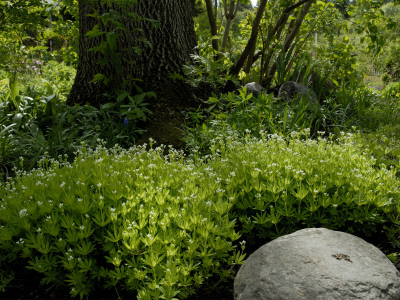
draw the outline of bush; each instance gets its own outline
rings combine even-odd
[[[387,84],[392,81],[392,78],[390,74],[386,73],[385,72],[382,76],[381,74],[381,79],[383,83]]]
[[[324,227],[354,234],[393,252],[398,252],[400,184],[395,168],[389,168],[370,156],[371,151],[357,134],[343,134],[336,140],[320,137],[311,140],[306,130],[303,134],[294,132],[286,137],[260,132],[260,138],[251,137],[249,130],[244,137],[225,124],[220,131],[206,131],[211,153],[203,156],[195,148],[188,158],[173,150],[163,157],[164,147],[147,151],[142,147],[125,150],[118,148],[108,150],[103,146],[93,151],[83,148],[72,164],[42,160],[40,169],[18,176],[12,181],[2,186],[0,192],[0,250],[3,274],[1,282],[3,286],[11,279],[5,276],[22,264],[42,274],[44,283],[70,286],[72,296],[83,296],[102,286],[129,291],[140,299],[160,299],[185,298],[202,285],[208,285],[233,277],[236,265],[242,264],[244,244],[248,253],[274,238],[308,227]],[[237,248],[242,234],[241,250]]]
[[[397,106],[400,105],[400,82],[394,82],[396,83],[391,83],[386,86],[382,92],[382,95],[385,99],[393,101]]]
[[[312,140],[303,135],[293,133],[291,137],[285,139],[277,135],[269,135],[257,140],[248,136],[242,142],[234,141],[223,144],[222,139],[214,144],[213,151],[220,154],[220,159],[210,162],[210,168],[215,171],[223,184],[223,188],[226,192],[226,198],[235,198],[235,203],[230,213],[230,217],[239,221],[239,231],[250,243],[254,249],[271,239],[307,227],[322,227],[349,232],[370,240],[376,244],[383,243],[387,246],[396,244],[399,232],[399,217],[400,181],[395,177],[396,169],[387,170],[384,164],[377,169],[375,159],[361,153],[357,139],[350,134],[345,134],[335,142],[329,139],[320,138]]]
[[[209,153],[211,142],[212,139],[221,137],[226,138],[241,135],[248,131],[253,135],[259,137],[260,130],[264,130],[271,133],[286,135],[293,131],[300,131],[312,126],[312,131],[315,132],[326,127],[330,120],[327,111],[318,103],[309,103],[305,96],[291,103],[282,102],[280,99],[274,98],[273,94],[267,94],[261,93],[256,97],[247,92],[246,86],[236,94],[232,93],[222,94],[218,97],[210,97],[206,103],[210,106],[201,112],[188,113],[188,120],[195,124],[186,128],[186,134],[185,138],[187,146],[192,149],[196,148],[203,154]],[[211,115],[205,123],[201,124],[207,114]],[[235,133],[231,132],[233,128]]]
[[[80,295],[81,298],[102,287],[128,290],[140,299],[162,299],[185,298],[201,285],[210,281],[212,274],[223,280],[232,276],[232,268],[242,262],[244,257],[232,243],[240,237],[234,230],[235,222],[228,219],[228,213],[234,202],[226,198],[213,174],[208,172],[204,163],[184,162],[182,154],[175,151],[163,158],[163,148],[147,151],[142,148],[134,148],[127,150],[116,148],[109,150],[99,146],[95,151],[83,149],[72,164],[42,160],[41,168],[17,177],[13,181],[2,186],[0,192],[0,249],[2,260],[2,270],[15,269],[21,263],[43,275],[42,283],[49,284],[68,285],[72,296]],[[3,285],[10,278],[4,277]]]
[[[47,96],[43,96],[45,90],[32,87],[26,89],[22,95],[15,95],[14,100],[10,95],[10,87],[7,80],[2,96],[0,88],[0,151],[0,177],[5,177],[12,173],[12,169],[20,166],[20,157],[23,157],[23,168],[29,170],[36,166],[37,161],[46,153],[51,157],[56,158],[60,155],[67,155],[72,160],[76,151],[81,147],[83,143],[91,147],[95,147],[99,138],[107,141],[107,147],[110,148],[117,144],[127,147],[133,145],[137,137],[144,131],[138,128],[138,123],[146,120],[150,112],[146,106],[147,97],[153,97],[155,93],[149,92],[132,96],[124,91],[110,99],[109,103],[104,104],[98,108],[88,105],[81,105],[69,106],[61,99],[54,94]],[[66,71],[68,76],[74,76]],[[61,79],[58,83],[62,85]]]

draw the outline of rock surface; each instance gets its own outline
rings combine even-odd
[[[279,91],[278,98],[283,98],[287,102],[291,102],[297,95],[300,100],[301,95],[302,96],[308,97],[310,102],[314,102],[318,100],[318,98],[315,92],[303,84],[291,81],[287,81],[289,82],[285,82],[280,88]]]
[[[346,233],[320,228],[312,228],[298,231],[292,234],[281,237],[266,244],[253,253],[245,262],[240,269],[235,279],[234,286],[234,292],[235,300],[341,300],[361,299],[366,300],[391,300],[400,299],[400,273],[385,255],[376,247],[355,236]]]
[[[262,93],[264,88],[259,84],[255,82],[250,82],[245,85],[246,88],[249,93],[251,92],[254,96],[256,96],[261,93]]]

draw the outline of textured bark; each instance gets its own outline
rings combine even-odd
[[[174,73],[182,73],[182,65],[190,61],[190,56],[197,44],[192,15],[192,6],[190,0],[138,0],[136,5],[132,5],[100,4],[104,1],[96,0],[79,0],[80,19],[79,60],[75,81],[68,99],[68,103],[89,103],[93,105],[98,105],[108,100],[102,95],[115,89],[125,89],[135,94],[135,79],[143,80],[138,84],[143,90],[174,94],[181,100],[190,94],[187,87],[174,82],[168,77]],[[98,46],[100,42],[105,40],[105,35],[94,38],[88,38],[85,34],[97,24],[101,30],[108,32],[113,29],[108,25],[104,26],[99,19],[88,16],[96,11],[101,15],[111,10],[117,11],[122,17],[121,22],[127,30],[121,30],[117,39],[117,51],[120,56],[120,70],[115,69],[115,65],[109,64],[101,65],[98,61],[105,57],[88,49]],[[104,74],[112,79],[107,85],[91,82],[93,76],[98,73]],[[129,12],[134,12],[145,19],[136,20],[130,16]],[[158,20],[159,27],[154,27],[148,19]],[[124,81],[127,86],[121,86]],[[147,43],[144,39],[150,42],[151,46]],[[143,50],[138,53],[137,48]]]

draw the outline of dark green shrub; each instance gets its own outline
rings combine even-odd
[[[381,77],[381,79],[383,83],[388,84],[391,80],[392,82],[392,78],[390,74],[386,73],[384,73]]]

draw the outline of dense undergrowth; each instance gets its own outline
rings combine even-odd
[[[307,134],[293,133],[287,137],[262,133],[260,139],[247,135],[241,139],[237,133],[225,139],[212,139],[211,155],[204,157],[194,151],[191,159],[186,159],[182,153],[172,149],[165,157],[161,147],[146,151],[144,147],[106,149],[102,145],[93,150],[82,148],[73,163],[42,160],[38,169],[28,173],[20,173],[11,181],[1,187],[0,196],[3,200],[0,209],[0,248],[2,260],[3,284],[7,282],[9,272],[15,269],[15,264],[35,270],[43,275],[43,283],[69,287],[72,296],[85,296],[100,286],[130,291],[140,299],[184,299],[202,285],[213,284],[207,280],[215,275],[222,281],[232,278],[235,265],[240,265],[245,257],[245,245],[253,249],[272,239],[305,227],[324,227],[354,233],[383,247],[396,248],[399,231],[399,183],[395,169],[376,168],[376,160],[361,152],[356,138],[351,134],[344,134],[335,141],[322,138],[311,140]]]
[[[89,297],[100,288],[114,290],[116,295],[132,295],[142,299],[184,299],[203,289],[213,290],[233,278],[239,266],[250,253],[270,240],[306,227],[324,227],[352,233],[369,241],[383,250],[394,262],[400,250],[399,239],[399,151],[398,84],[394,82],[379,92],[355,83],[343,84],[326,93],[323,101],[311,104],[305,99],[284,104],[272,94],[261,94],[255,97],[244,89],[231,93],[211,96],[199,110],[186,112],[186,148],[183,153],[165,145],[149,148],[132,146],[139,129],[135,120],[146,118],[145,98],[152,95],[146,92],[134,98],[121,96],[117,102],[97,108],[88,105],[68,107],[55,89],[56,85],[65,88],[71,81],[61,74],[72,73],[71,68],[61,65],[56,70],[43,67],[42,76],[33,76],[33,82],[46,81],[45,71],[56,79],[48,89],[28,87],[29,77],[21,81],[18,93],[12,95],[12,87],[6,82],[1,93],[1,168],[4,179],[0,191],[0,215],[1,289],[7,291],[20,270],[27,268],[39,273],[43,284],[69,290],[71,296]]]
[[[270,240],[306,227],[323,227],[355,234],[379,247],[395,263],[400,253],[400,83],[394,76],[399,69],[397,39],[391,40],[392,50],[372,57],[358,42],[354,47],[351,40],[360,40],[362,36],[349,29],[350,36],[333,34],[331,26],[322,27],[318,46],[313,42],[298,43],[300,48],[272,58],[278,65],[267,92],[255,96],[239,86],[260,79],[261,60],[255,62],[251,73],[239,73],[239,78],[229,75],[229,69],[246,42],[238,35],[249,35],[251,11],[241,11],[242,18],[235,26],[237,41],[231,52],[215,54],[210,46],[211,40],[200,37],[199,51],[193,58],[195,63],[184,67],[185,74],[173,74],[174,78],[192,86],[201,103],[198,109],[185,111],[184,139],[186,147],[179,150],[150,141],[144,146],[134,145],[143,132],[140,125],[152,117],[146,103],[155,93],[139,91],[135,96],[123,91],[114,91],[109,102],[98,107],[87,105],[68,106],[65,101],[75,77],[76,54],[73,49],[62,47],[53,53],[36,46],[28,50],[23,41],[17,42],[6,35],[2,37],[0,64],[0,291],[13,291],[13,279],[23,277],[25,268],[37,272],[43,285],[69,292],[71,296],[92,299],[107,290],[116,298],[133,297],[140,299],[185,299],[196,294],[213,293],[232,280],[243,261],[257,248]],[[304,98],[287,103],[277,97],[277,90],[287,79],[300,82],[316,91],[319,101],[311,102]],[[362,79],[366,71],[372,67],[381,72],[380,81],[370,84]],[[229,80],[237,88],[228,93],[221,92]],[[385,8],[395,18],[397,9],[389,4]]]

